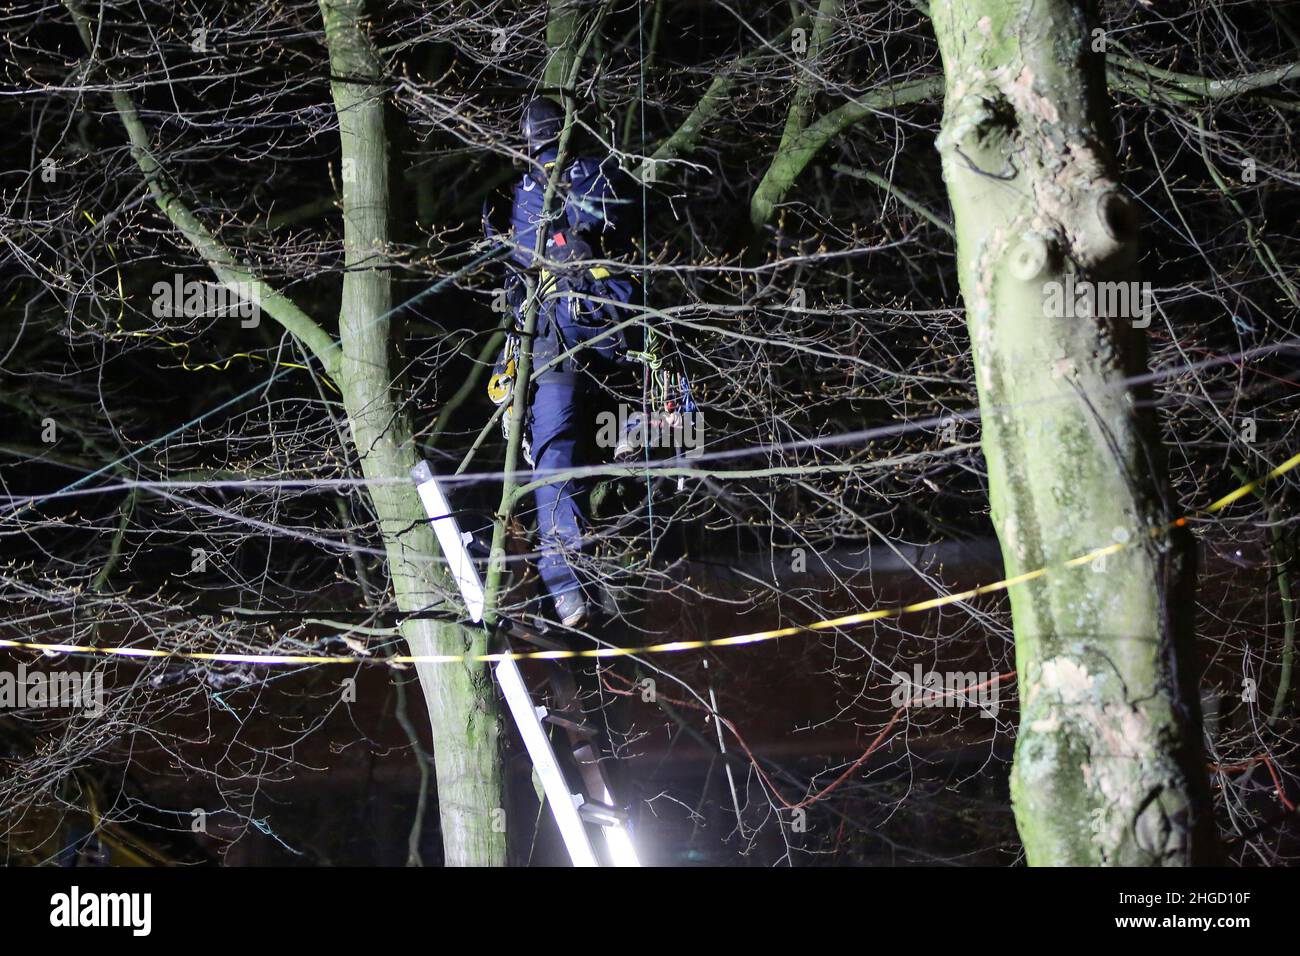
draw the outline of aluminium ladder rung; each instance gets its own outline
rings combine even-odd
[[[599,864],[579,808],[585,798],[571,791],[526,686],[515,660],[506,656],[495,664],[494,672],[533,765],[574,866],[581,867],[595,867]]]
[[[543,718],[550,716],[546,708],[534,705],[515,658],[507,656],[495,663],[494,672],[542,786],[565,845],[575,866],[592,867],[600,865],[585,824],[591,823],[602,827],[610,861],[616,866],[636,866],[640,865],[626,828],[627,812],[612,805],[609,789],[602,776],[592,778],[589,773],[600,773],[590,744],[585,743],[573,751],[587,786],[598,785],[596,800],[571,791],[542,722]]]
[[[621,825],[626,822],[627,816],[626,812],[620,808],[597,802],[585,800],[579,807],[579,815],[587,822],[602,826],[608,826]]]
[[[582,721],[577,721],[551,710],[547,710],[542,718],[545,722],[559,727],[573,734],[588,738],[596,738],[599,734],[599,730],[592,725]]]

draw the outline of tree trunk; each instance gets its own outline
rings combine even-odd
[[[342,149],[345,274],[340,315],[341,364],[338,378],[359,458],[382,534],[397,604],[403,612],[421,611],[456,593],[438,562],[438,550],[408,473],[417,461],[409,419],[394,399],[389,361],[389,313],[392,306],[390,275],[385,268],[389,203],[387,142],[384,130],[384,88],[379,83],[379,66],[361,19],[362,0],[321,0]],[[418,665],[418,671],[431,722],[445,864],[450,865],[505,865],[505,829],[493,826],[503,802],[496,700],[486,665],[471,663]],[[479,653],[486,651],[483,633],[429,620],[407,620],[402,629],[413,655]]]
[[[973,350],[992,512],[1009,578],[1049,565],[1052,570],[1010,588],[1021,708],[1011,787],[1017,824],[1031,865],[1180,865],[1212,858],[1215,844],[1192,663],[1192,553],[1183,534],[1151,534],[1173,517],[1153,415],[1142,391],[1125,381],[1146,369],[1145,335],[1127,315],[1060,317],[1048,304],[1069,273],[1078,282],[1128,280],[1136,257],[1139,233],[1133,205],[1120,188],[1112,165],[1103,57],[1092,50],[1090,4],[1070,0],[935,0],[931,11],[945,66],[946,104],[939,146],[957,233],[959,274]],[[1067,568],[1060,562],[1117,543],[1122,549]]]

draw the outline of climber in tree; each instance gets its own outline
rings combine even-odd
[[[629,362],[627,338],[617,326],[631,314],[614,303],[630,303],[633,283],[594,261],[609,257],[630,192],[613,157],[578,156],[561,172],[549,221],[543,222],[543,200],[556,157],[564,112],[547,98],[533,98],[524,107],[521,127],[531,164],[513,188],[510,235],[511,259],[530,274],[540,298],[532,355],[535,376],[531,387],[525,454],[542,476],[591,463],[598,382]],[[555,605],[557,618],[565,627],[580,627],[591,616],[588,599],[574,561],[581,550],[589,521],[586,481],[572,479],[539,487],[535,493],[540,556],[539,573]],[[510,397],[518,338],[511,335],[489,385],[489,394],[498,405]],[[518,275],[507,291],[517,330],[522,328],[527,296]],[[538,229],[546,229],[542,260],[534,256]]]

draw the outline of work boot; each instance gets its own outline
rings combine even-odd
[[[636,455],[644,441],[642,422],[642,416],[637,412],[628,417],[624,429],[619,435],[613,455],[615,461],[621,462],[630,459]]]
[[[575,589],[563,593],[554,598],[554,607],[561,624],[567,628],[576,628],[585,622],[589,615],[589,608],[581,590]]]

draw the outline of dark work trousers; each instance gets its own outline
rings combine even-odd
[[[586,441],[585,431],[590,425],[587,414],[585,373],[579,372],[561,372],[552,370],[545,373],[536,384],[531,406],[531,448],[540,479],[557,470],[568,470],[581,465]],[[579,578],[565,557],[565,552],[578,553],[588,524],[587,486],[582,479],[571,479],[541,486],[534,491],[541,556],[538,563],[539,573],[552,598],[581,587]]]

